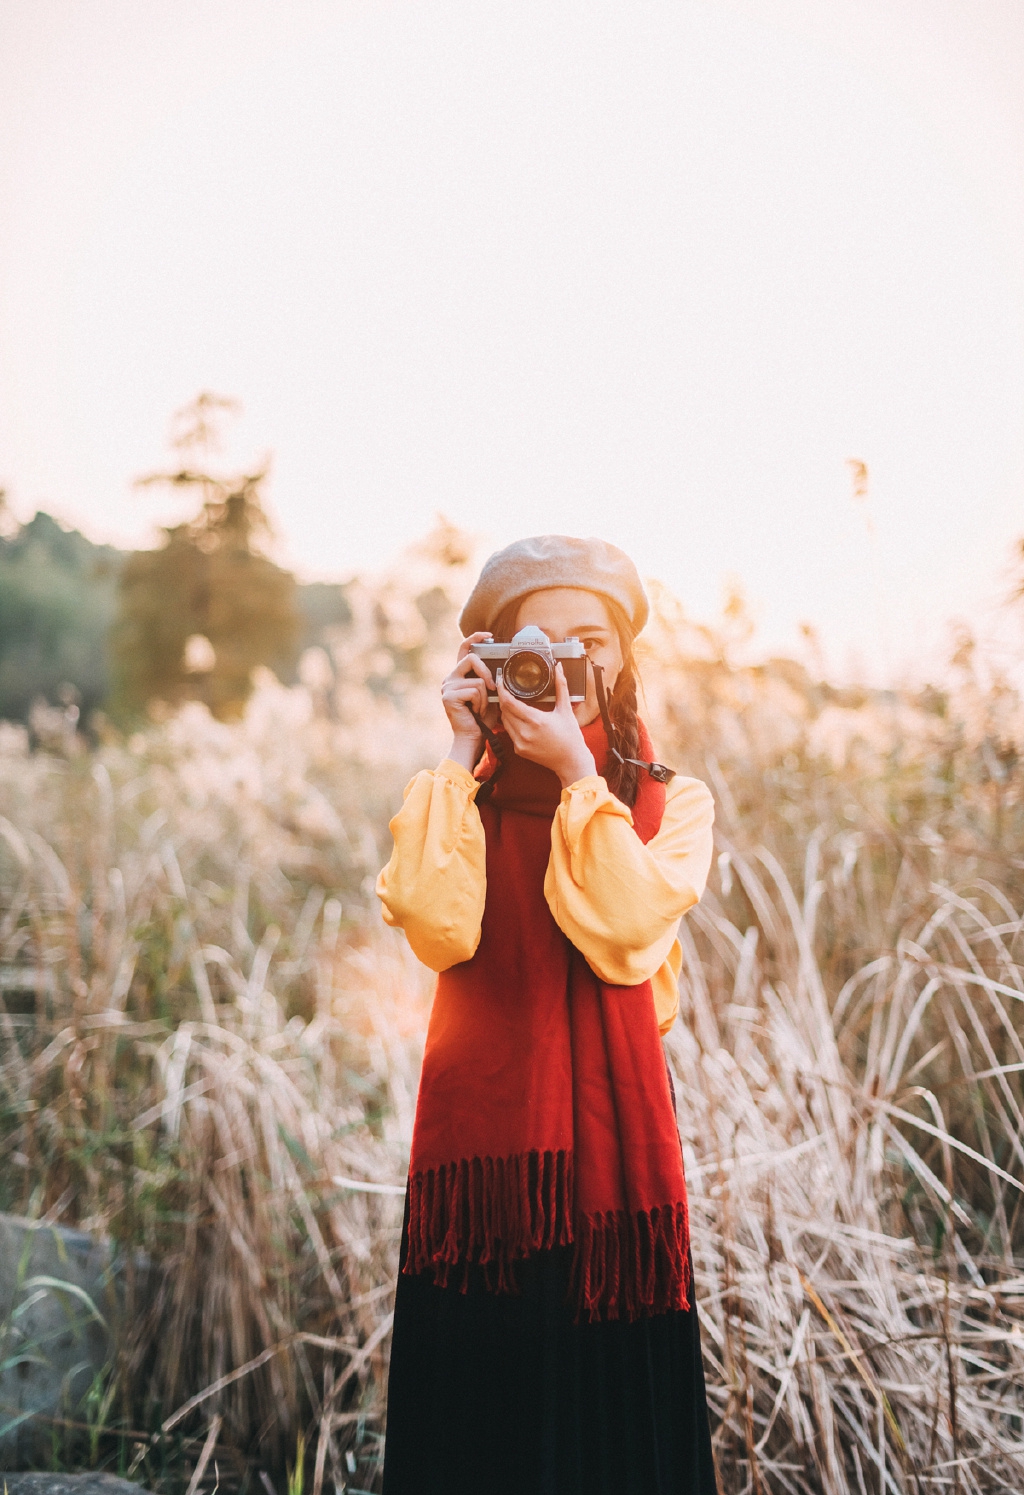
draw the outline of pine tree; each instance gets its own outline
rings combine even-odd
[[[199,500],[192,518],[164,529],[160,547],[131,554],[121,571],[118,615],[112,634],[116,713],[124,720],[160,702],[172,707],[186,700],[202,700],[221,721],[239,717],[250,692],[253,669],[263,664],[281,675],[290,672],[295,662],[300,630],[294,577],[261,552],[270,531],[261,494],[269,471],[266,462],[249,472],[224,476],[211,473],[209,457],[216,446],[217,420],[234,402],[206,393],[177,415],[173,445],[182,458],[181,467],[142,478],[140,483],[182,489]]]

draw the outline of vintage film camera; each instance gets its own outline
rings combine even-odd
[[[541,629],[531,625],[521,629],[509,643],[482,642],[471,645],[472,652],[484,661],[496,680],[499,674],[510,694],[538,709],[552,711],[555,705],[555,662],[562,663],[571,701],[575,704],[585,700],[587,659],[584,647],[577,638],[567,638],[563,643],[551,643]],[[489,693],[489,702],[498,703],[497,694]]]

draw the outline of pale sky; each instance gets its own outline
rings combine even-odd
[[[245,407],[229,449],[240,464],[269,449],[279,556],[310,578],[384,566],[441,511],[492,547],[526,532],[599,533],[625,547],[702,618],[716,612],[726,576],[742,580],[768,646],[793,644],[800,621],[814,622],[836,667],[856,651],[876,674],[935,652],[951,616],[980,617],[1005,591],[1011,542],[1024,533],[1024,12],[1021,0],[347,0],[4,0],[0,10],[0,478],[21,518],[43,506],[97,538],[147,544],[167,501],[132,491],[131,479],[165,462],[169,414],[204,388],[237,397]],[[853,501],[849,457],[871,468],[870,514]]]

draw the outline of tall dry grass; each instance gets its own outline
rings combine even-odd
[[[408,772],[440,751],[435,689],[465,558],[449,537],[358,598],[354,628],[304,664],[303,685],[288,692],[265,678],[242,724],[220,727],[196,709],[86,753],[67,740],[35,752],[10,728],[0,739],[1,1188],[6,1209],[111,1233],[125,1246],[125,1301],[98,1455],[166,1490],[258,1483],[344,1490],[378,1489],[391,1300],[418,1063],[430,983],[377,917],[368,883],[387,850],[386,821]],[[1024,1092],[1020,717],[1016,695],[965,655],[945,695],[830,691],[792,660],[745,668],[731,658],[728,631],[695,630],[662,595],[644,669],[660,754],[708,780],[718,798],[718,860],[706,898],[686,923],[682,1018],[670,1037],[692,1202],[695,1263],[722,1485],[726,1492],[980,1492],[1024,1489]]]
[[[29,754],[13,731],[0,758],[3,906],[0,963],[8,989],[3,1023],[3,1205],[20,1214],[110,1233],[124,1245],[128,1268],[141,1250],[156,1272],[129,1272],[118,1346],[116,1420],[140,1433],[159,1433],[156,1449],[137,1436],[130,1456],[144,1473],[181,1458],[173,1435],[204,1428],[214,1414],[223,1448],[236,1450],[236,1472],[282,1469],[310,1415],[325,1434],[314,1455],[343,1488],[347,1447],[374,1453],[383,1418],[380,1395],[398,1238],[400,1194],[428,993],[417,965],[399,942],[373,938],[367,931],[365,882],[379,860],[375,837],[350,783],[317,783],[325,739],[306,695],[265,682],[243,728],[226,730],[195,709],[126,747],[112,745],[94,755]]]

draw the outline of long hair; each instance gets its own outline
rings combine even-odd
[[[615,746],[624,759],[639,757],[639,732],[637,706],[637,673],[633,650],[633,633],[624,610],[617,602],[601,595],[619,640],[623,663],[608,704],[610,718],[615,734]],[[641,770],[633,764],[621,762],[610,752],[602,771],[611,792],[630,808],[635,805]],[[497,616],[491,628],[495,642],[510,642],[516,630],[516,621],[520,610],[530,593],[511,601]]]

